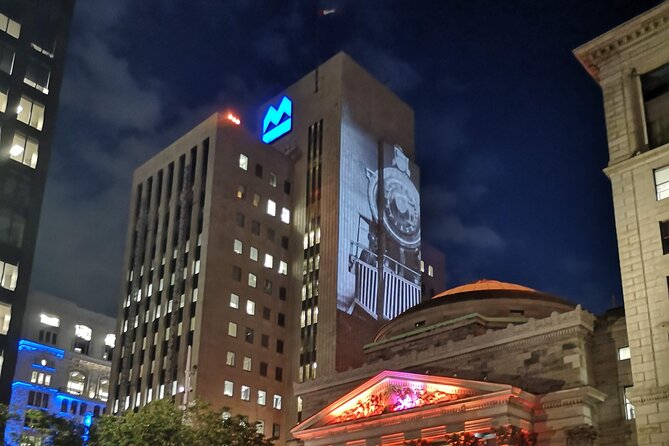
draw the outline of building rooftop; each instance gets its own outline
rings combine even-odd
[[[459,286],[442,292],[432,297],[432,300],[450,295],[460,294],[479,291],[516,291],[537,292],[536,290],[522,285],[494,280],[482,279],[475,282]]]

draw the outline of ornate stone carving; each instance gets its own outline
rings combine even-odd
[[[567,446],[590,446],[594,445],[598,435],[596,429],[591,425],[582,425],[569,429],[567,432]]]

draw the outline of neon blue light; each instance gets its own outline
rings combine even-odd
[[[92,412],[88,411],[89,412],[86,412],[84,417],[83,424],[86,428],[89,428],[92,424],[93,415]]]
[[[15,381],[11,384],[13,388],[19,387],[23,387],[36,390],[43,392],[59,393],[57,389],[41,386],[36,384],[28,383],[20,381]]]
[[[18,351],[42,351],[54,355],[60,359],[64,358],[64,350],[59,349],[54,347],[48,346],[24,339],[20,339],[18,345]]]
[[[278,108],[274,108],[274,106],[270,105],[267,110],[263,119],[262,141],[266,143],[270,143],[291,131],[292,127],[292,100],[285,96],[281,100]]]

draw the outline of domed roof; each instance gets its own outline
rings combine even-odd
[[[531,288],[516,284],[494,280],[482,279],[475,282],[459,286],[442,292],[434,296],[432,299],[435,299],[451,295],[460,294],[471,292],[484,291],[514,291],[537,292],[537,291]]]

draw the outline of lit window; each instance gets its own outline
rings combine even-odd
[[[265,424],[263,420],[257,420],[256,423],[256,432],[259,434],[264,435],[265,428]]]
[[[269,268],[271,269],[273,266],[273,256],[269,254],[265,254],[264,265],[264,267]]]
[[[116,337],[116,335],[114,334],[107,334],[104,341],[106,346],[113,348],[115,347]]]
[[[244,170],[248,170],[248,158],[246,155],[242,154],[240,154],[239,157],[239,167]]]
[[[243,370],[246,371],[251,371],[252,369],[252,360],[250,357],[246,357],[246,355],[243,360]]]
[[[11,320],[11,305],[6,303],[0,302],[0,334],[5,335],[8,333],[9,327]],[[0,353],[0,371],[1,369],[3,356]]]
[[[669,197],[669,165],[660,169],[656,169],[654,172],[654,176],[656,189],[656,196],[658,201]]]
[[[420,270],[422,273],[425,272],[425,264],[423,260],[421,260],[420,263]]]
[[[280,261],[279,264],[279,271],[278,269],[279,274],[287,275],[288,274],[288,270],[287,263],[284,261]]]
[[[51,381],[51,375],[43,372],[33,371],[32,372],[30,381],[35,384],[49,386]]]
[[[623,394],[625,406],[625,417],[627,420],[631,420],[635,419],[635,408],[634,406],[631,402],[628,396],[628,391],[632,388],[630,385],[629,387],[625,387],[623,390]]]
[[[0,286],[11,291],[14,291],[16,287],[18,278],[18,266],[3,262],[0,261]]]
[[[108,400],[109,390],[109,382],[110,384],[109,378],[100,378],[97,393],[97,398],[103,401],[107,401]]]
[[[434,266],[430,265],[428,267],[428,275],[429,277],[433,277],[434,273],[433,271],[433,267]]]
[[[251,315],[255,315],[255,309],[256,305],[254,301],[250,300],[247,300],[246,310],[247,314]]]
[[[43,313],[41,314],[40,315],[40,322],[45,325],[47,325],[53,327],[59,327],[60,323],[60,321],[58,317],[49,315]]]
[[[42,130],[44,119],[44,106],[22,95],[17,111],[17,119],[22,122],[31,126],[38,130]]]
[[[255,274],[251,273],[249,273],[248,276],[248,286],[253,287],[251,288],[256,288],[257,284],[257,277]]]
[[[4,113],[6,111],[7,101],[7,93],[6,89],[4,90],[0,89],[0,112]]]
[[[229,381],[226,380],[224,383],[224,392],[223,392],[225,396],[228,396],[232,397],[233,395],[233,389],[234,385],[233,382]]]
[[[231,293],[230,297],[230,301],[229,306],[233,308],[238,309],[239,307],[239,296],[233,293]]]
[[[245,187],[241,185],[239,185],[237,190],[236,197],[239,199],[244,199],[245,197]]]
[[[82,339],[86,341],[90,341],[92,336],[92,329],[84,325],[75,325],[75,336]]]
[[[232,337],[237,337],[237,324],[233,322],[229,322],[228,329],[228,335]]]
[[[282,222],[287,224],[290,223],[290,210],[285,208],[282,208],[281,215],[281,220]]]
[[[626,347],[622,347],[618,349],[618,359],[622,361],[623,360],[625,360],[630,359],[631,355],[630,352],[630,348],[631,347],[627,346]]]
[[[265,406],[266,404],[266,392],[263,390],[258,390],[258,396],[257,403],[260,405]]]
[[[67,392],[74,395],[83,395],[85,388],[86,380],[86,376],[82,372],[78,371],[73,371],[69,373],[67,385]]]
[[[235,353],[230,351],[228,351],[226,357],[226,365],[234,367],[235,365]]]
[[[279,395],[275,394],[273,398],[273,408],[276,409],[280,410],[281,408],[281,403],[282,397]]]
[[[20,23],[17,22],[0,13],[0,30],[4,32],[17,39],[19,38],[21,27]]]
[[[276,174],[272,172],[269,177],[269,182],[270,186],[275,187],[277,187],[277,179]]]
[[[240,398],[245,401],[249,401],[250,399],[250,387],[246,386],[247,385],[242,385],[240,390]]]
[[[252,203],[254,207],[258,207],[260,203],[261,199],[261,197],[259,194],[255,193],[253,195]]]
[[[235,239],[234,241],[233,248],[234,252],[241,255],[243,252],[243,244],[241,240]]]
[[[276,203],[272,200],[268,200],[267,203],[267,213],[272,216],[275,216],[276,214]]]
[[[258,260],[258,249],[252,246],[249,251],[249,256],[251,260],[256,261]]]

